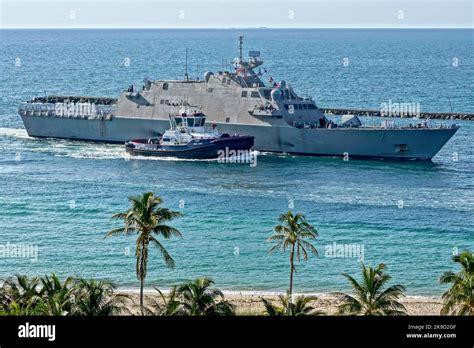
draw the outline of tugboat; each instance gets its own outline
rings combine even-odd
[[[231,153],[242,154],[242,151],[249,151],[254,144],[254,137],[245,135],[231,135],[227,133],[220,134],[214,123],[209,130],[205,126],[206,115],[199,111],[190,111],[186,110],[179,113],[181,114],[174,116],[170,116],[170,129],[165,131],[161,138],[139,139],[127,141],[125,144],[126,151],[131,155],[142,156],[172,157],[190,159],[213,159]]]

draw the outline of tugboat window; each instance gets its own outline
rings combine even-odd
[[[194,127],[194,120],[193,118],[189,118],[188,117],[187,122],[188,127]]]
[[[242,91],[241,96],[242,97],[247,97],[247,91]]]
[[[408,145],[406,144],[399,144],[395,146],[398,146],[400,152],[404,152],[408,151]]]
[[[179,125],[182,123],[182,118],[175,118],[176,124]]]
[[[254,98],[259,98],[260,96],[258,92],[254,91],[251,92],[251,97]]]
[[[168,90],[168,83],[164,83],[163,86],[163,90]]]

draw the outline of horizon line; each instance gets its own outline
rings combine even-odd
[[[442,27],[421,27],[417,26],[409,27],[264,27],[266,26],[258,27],[0,27],[0,30],[40,30],[63,29],[69,30],[86,29],[84,30],[93,29],[131,29],[142,30],[147,29],[151,30],[162,29],[196,30],[271,30],[278,29],[293,30],[308,29],[312,30],[317,29],[358,29],[362,30],[367,29],[438,29],[442,30],[447,29],[467,29],[474,30],[473,26],[469,27],[465,26],[454,27],[450,26]]]

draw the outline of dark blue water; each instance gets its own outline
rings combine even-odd
[[[395,280],[405,285],[410,294],[437,295],[444,289],[436,282],[442,272],[451,268],[450,259],[453,251],[474,247],[473,228],[474,155],[472,149],[474,123],[460,122],[461,128],[430,164],[375,161],[344,161],[340,159],[261,155],[256,166],[197,161],[153,160],[127,160],[121,146],[28,138],[16,111],[19,101],[45,94],[117,95],[119,90],[148,76],[156,78],[179,78],[183,76],[184,48],[188,46],[191,75],[222,69],[222,60],[231,61],[237,54],[236,38],[243,31],[227,30],[2,30],[0,36],[0,245],[25,243],[39,245],[38,263],[25,258],[0,258],[0,278],[16,273],[41,274],[52,272],[113,279],[123,287],[137,286],[134,270],[133,238],[121,237],[103,240],[104,233],[118,224],[110,216],[128,207],[127,196],[150,190],[163,197],[167,206],[183,212],[185,216],[175,222],[185,239],[165,243],[176,260],[177,270],[166,270],[157,252],[152,252],[148,278],[150,284],[166,287],[178,282],[202,275],[212,276],[219,286],[226,289],[265,290],[285,290],[288,278],[288,256],[278,253],[268,256],[269,245],[266,241],[280,213],[285,212],[292,200],[296,211],[304,212],[320,233],[316,245],[320,254],[297,268],[296,287],[299,291],[319,292],[349,289],[341,272],[358,272],[358,258],[329,258],[325,253],[325,246],[338,243],[364,246],[365,263],[386,263]],[[270,76],[290,82],[299,93],[312,95],[320,106],[378,108],[382,102],[419,102],[422,110],[474,112],[473,81],[474,54],[472,30],[245,30],[246,49],[260,49]],[[343,58],[349,58],[349,66],[343,66]]]

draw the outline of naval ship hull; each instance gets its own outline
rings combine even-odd
[[[357,128],[335,128],[331,129],[321,128],[305,129],[288,126],[275,126],[235,124],[214,122],[221,133],[240,134],[246,134],[255,137],[254,149],[261,151],[318,156],[345,156],[351,158],[377,158],[407,160],[431,160],[454,134],[458,128],[423,128],[386,129],[365,127]],[[79,118],[45,117],[22,115],[22,119],[29,136],[33,137],[70,139],[114,143],[123,143],[131,139],[144,138],[156,138],[169,128],[169,121],[164,119],[142,119],[135,117],[130,118],[115,116],[109,120],[87,120]]]

